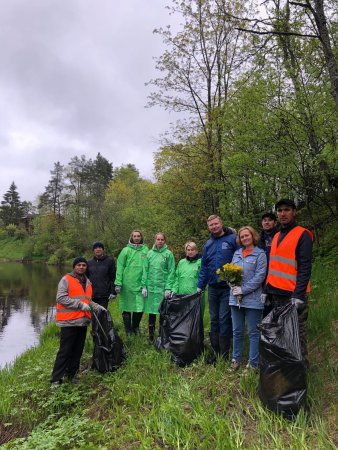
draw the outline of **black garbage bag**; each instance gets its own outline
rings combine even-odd
[[[175,295],[169,299],[164,299],[159,306],[160,320],[160,335],[155,346],[159,349],[165,349],[169,351],[173,362],[182,367],[186,366],[196,359],[203,351],[204,334],[201,301],[202,295],[198,293],[190,295]]]
[[[121,339],[118,335],[113,325],[113,322],[109,311],[105,311],[101,310],[98,314],[93,314],[92,325],[92,332],[94,340],[93,362],[92,367],[103,373],[115,371],[123,362],[126,358],[126,355],[123,343]]]
[[[306,407],[307,377],[307,367],[305,361],[302,356],[299,335],[299,327],[296,307],[290,303],[286,305],[272,310],[262,321],[259,327],[261,332],[260,337],[260,365],[259,396],[264,405],[271,410],[284,416],[289,419],[294,419],[301,407]]]

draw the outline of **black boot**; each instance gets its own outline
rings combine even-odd
[[[220,354],[223,358],[225,362],[229,359],[230,350],[231,342],[231,338],[226,336],[219,336],[219,344]]]
[[[207,364],[213,364],[215,363],[220,351],[219,344],[219,335],[218,333],[210,332],[209,334],[212,351],[208,358],[207,359]]]
[[[129,312],[123,312],[122,315],[124,325],[126,334],[127,336],[132,334],[131,317],[131,313]]]
[[[140,333],[139,327],[141,319],[142,319],[143,313],[144,312],[134,312],[132,316],[132,330],[134,334],[139,335]]]

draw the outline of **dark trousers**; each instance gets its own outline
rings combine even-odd
[[[81,356],[83,352],[86,336],[87,326],[70,326],[68,327],[61,327],[60,340],[60,346],[56,358],[51,378],[51,382],[61,382],[62,378],[65,376],[70,379],[74,378],[79,369]]]
[[[232,326],[231,309],[229,305],[229,296],[230,292],[229,288],[223,287],[214,287],[209,285],[208,290],[208,296],[210,319],[210,324],[211,332],[219,334],[221,336],[232,338]]]
[[[303,357],[307,365],[309,365],[308,361],[307,340],[307,322],[309,307],[308,300],[306,299],[303,304],[298,306],[297,309],[299,328],[299,336],[301,349]],[[273,308],[279,307],[291,302],[291,298],[285,296],[281,296],[272,294],[271,296],[272,298],[271,303]]]

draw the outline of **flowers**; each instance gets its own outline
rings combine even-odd
[[[218,281],[222,281],[225,280],[229,286],[229,287],[233,288],[235,286],[240,286],[242,281],[243,273],[243,269],[241,266],[231,263],[227,263],[220,268],[215,271],[218,276]],[[241,295],[236,295],[237,303],[239,307],[243,297],[242,293]]]

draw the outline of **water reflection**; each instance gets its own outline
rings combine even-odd
[[[55,311],[55,296],[58,282],[66,270],[42,264],[0,263],[0,368],[6,364],[12,362],[17,356],[30,347],[37,344],[40,332],[44,325],[53,319]]]

